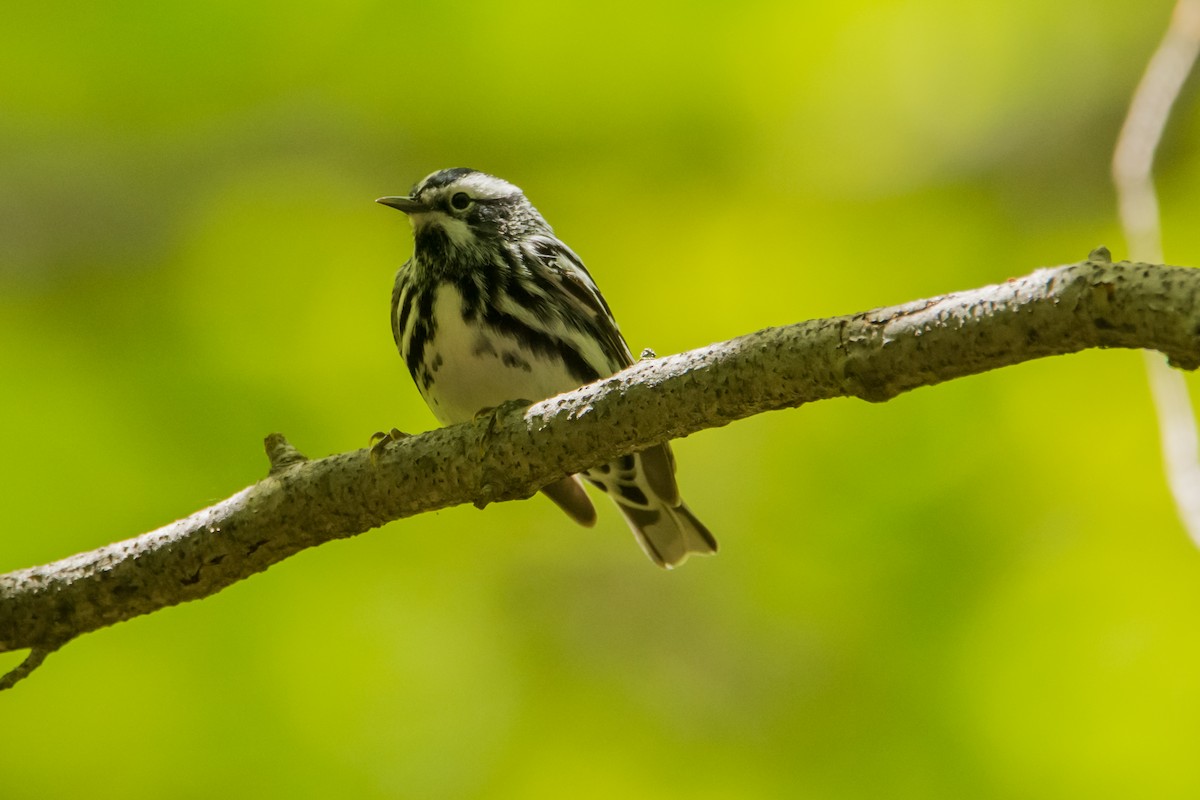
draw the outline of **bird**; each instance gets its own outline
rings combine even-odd
[[[631,366],[635,362],[609,307],[581,259],[557,235],[519,187],[500,178],[468,167],[437,170],[415,184],[408,195],[379,197],[376,202],[403,212],[411,222],[414,239],[413,255],[397,272],[391,298],[391,326],[395,344],[422,397],[442,425],[461,423],[516,400],[532,402],[570,391]],[[673,568],[692,555],[716,553],[717,540],[681,499],[675,476],[675,460],[669,444],[663,443],[585,471],[581,477],[612,498],[647,556],[660,567]],[[569,476],[540,490],[576,522],[589,528],[596,522],[596,511],[577,475]]]

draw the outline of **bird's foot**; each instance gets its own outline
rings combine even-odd
[[[383,451],[389,443],[399,441],[411,435],[401,431],[397,428],[393,427],[387,432],[380,431],[372,434],[369,441],[370,451],[369,455],[372,464],[374,465]]]
[[[489,429],[493,427],[496,420],[505,413],[516,409],[530,406],[534,401],[526,399],[512,399],[504,402],[496,406],[485,407],[477,411],[474,416],[474,420],[478,421],[486,417],[490,417],[489,424]]]
[[[498,420],[508,412],[532,405],[533,401],[525,399],[514,399],[501,403],[500,405],[481,409],[474,414],[474,421],[488,420],[481,438],[481,453],[488,441],[495,432],[498,424]]]

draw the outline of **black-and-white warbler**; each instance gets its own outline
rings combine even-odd
[[[516,399],[535,401],[568,391],[632,365],[634,360],[607,305],[579,257],[555,236],[549,225],[515,185],[475,170],[459,168],[437,171],[414,186],[409,196],[381,198],[377,201],[402,211],[412,220],[415,243],[413,257],[398,270],[392,296],[392,330],[398,348],[420,392],[439,421],[446,425],[469,420],[482,411]],[[717,551],[716,540],[680,499],[671,449],[663,444],[587,471],[583,477],[613,498],[650,559],[667,568],[683,562],[690,553],[706,554]],[[574,519],[587,527],[595,523],[596,512],[576,475],[541,490]]]

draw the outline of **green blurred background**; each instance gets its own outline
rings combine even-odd
[[[1131,92],[1170,15],[1171,0],[664,3],[148,2],[81,4],[52,1],[6,7],[0,42],[0,476],[4,496],[0,570],[28,567],[152,529],[223,498],[266,474],[261,437],[278,429],[311,457],[363,446],[373,430],[434,425],[394,351],[386,318],[393,271],[412,251],[404,218],[371,202],[445,166],[475,166],[517,182],[591,267],[634,348],[672,353],[772,325],[897,303],[1080,259],[1102,242],[1123,258],[1107,164]],[[1200,558],[1175,518],[1164,483],[1140,354],[1112,351],[1047,360],[916,392],[880,406],[842,400],[759,417],[676,443],[684,492],[721,541],[722,553],[667,574],[652,568],[610,506],[594,531],[578,529],[544,500],[434,513],[305,553],[215,597],[82,637],[0,701],[0,797],[725,798],[1196,797],[1200,792]],[[1188,87],[1158,161],[1169,261],[1200,265],[1200,96]]]

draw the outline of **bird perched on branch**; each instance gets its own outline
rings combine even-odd
[[[391,320],[395,342],[422,396],[442,424],[459,423],[512,400],[541,400],[613,374],[633,364],[633,358],[602,295],[578,256],[564,244],[516,185],[470,168],[437,171],[415,185],[408,196],[384,197],[376,201],[406,213],[414,225],[414,256],[398,270],[392,295]],[[584,472],[583,477],[614,500],[647,555],[658,565],[673,568],[692,554],[710,554],[718,549],[714,537],[683,503],[676,483],[674,457],[666,442]],[[570,476],[541,490],[582,526],[594,525],[596,512],[577,476]]]

